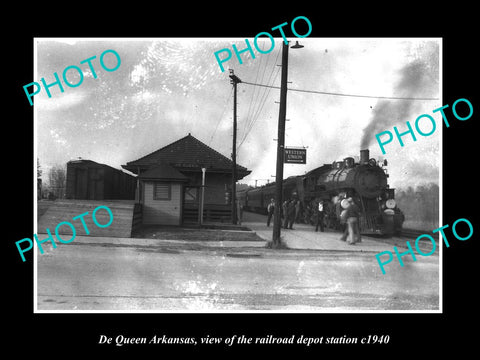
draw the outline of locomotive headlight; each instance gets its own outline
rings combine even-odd
[[[394,199],[388,199],[386,202],[386,207],[390,209],[394,209],[396,205],[396,203]]]

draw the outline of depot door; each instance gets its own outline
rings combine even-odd
[[[190,223],[197,223],[199,218],[199,187],[192,187],[184,186],[183,207],[183,222]]]

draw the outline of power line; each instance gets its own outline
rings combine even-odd
[[[269,89],[265,88],[258,91],[258,95],[255,98],[255,106],[252,107],[252,113],[250,113],[250,108],[244,123],[244,139],[249,130],[252,124],[255,120],[257,111],[262,105],[263,97],[268,90]],[[265,62],[260,82],[263,83],[264,81],[265,74],[267,70],[268,65],[268,61],[270,58],[271,54],[270,52],[266,58],[265,57]],[[252,94],[252,98],[254,98],[256,87]],[[257,82],[258,77],[257,75],[255,82]],[[261,66],[261,61],[260,63],[259,70]],[[271,81],[267,81],[267,85],[268,83]],[[263,90],[263,93],[260,92]]]
[[[258,118],[271,90],[269,89],[270,90],[265,90],[260,101],[261,103],[254,114],[253,117],[251,126],[253,126],[253,122],[254,124]],[[277,74],[278,76],[279,69],[280,68],[275,65],[276,64],[281,50],[277,50],[277,55],[273,63],[271,72],[268,79],[267,84],[271,83],[272,84],[272,86],[275,81]],[[271,82],[272,76],[275,70],[277,70],[277,73],[272,81]]]
[[[292,91],[308,93],[312,93],[325,95],[340,96],[349,97],[372,98],[382,99],[401,100],[439,100],[439,98],[415,97],[405,97],[383,96],[366,95],[354,94],[350,94],[330,92],[311,90],[288,88],[288,91]],[[279,89],[281,87],[262,84],[246,82],[247,81],[242,81],[243,84],[272,88]]]
[[[246,118],[246,121],[244,121],[244,133],[246,132],[248,119],[250,118],[250,114],[252,109],[253,102],[255,98],[254,96],[257,91],[257,88],[254,88],[254,91],[252,92],[249,105]],[[259,67],[258,65],[256,74],[255,78],[255,82],[257,82],[261,66],[263,57],[261,57]],[[265,65],[264,72],[266,68],[266,62]],[[263,81],[263,75],[262,77],[262,83]]]
[[[257,108],[253,110],[252,118],[251,119],[247,117],[245,129],[246,130],[238,147],[237,146],[237,151],[238,151],[248,136],[253,127],[255,123],[258,119],[270,93],[271,89],[265,90],[262,95],[259,95],[260,100],[259,100]],[[267,83],[274,83],[279,72],[279,68],[275,65],[277,62],[280,52],[278,49],[276,57],[273,63],[272,69],[268,78]],[[264,72],[262,76],[262,81],[265,74],[266,67],[266,63],[265,65]],[[276,69],[277,72],[272,81],[272,76]]]
[[[263,97],[262,98],[262,102],[260,106],[258,107],[253,119],[252,120],[249,125],[248,129],[244,135],[237,149],[240,149],[241,145],[243,144],[259,117],[268,97],[270,93],[270,88],[269,90],[265,92]],[[273,79],[272,84],[276,79],[278,75],[279,71],[280,68],[276,68],[277,72]],[[273,70],[272,73],[273,75]]]

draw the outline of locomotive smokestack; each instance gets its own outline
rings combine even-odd
[[[369,157],[369,149],[363,149],[365,150],[360,150],[360,164],[364,164],[368,163]]]

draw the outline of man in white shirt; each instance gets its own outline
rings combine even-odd
[[[316,227],[315,231],[317,232],[320,225],[320,231],[323,232],[324,232],[324,209],[323,200],[319,200],[318,206],[317,208]]]
[[[272,198],[270,202],[267,207],[267,215],[268,213],[267,222],[267,226],[269,226],[273,215],[274,214],[274,210],[275,202],[273,198]]]

